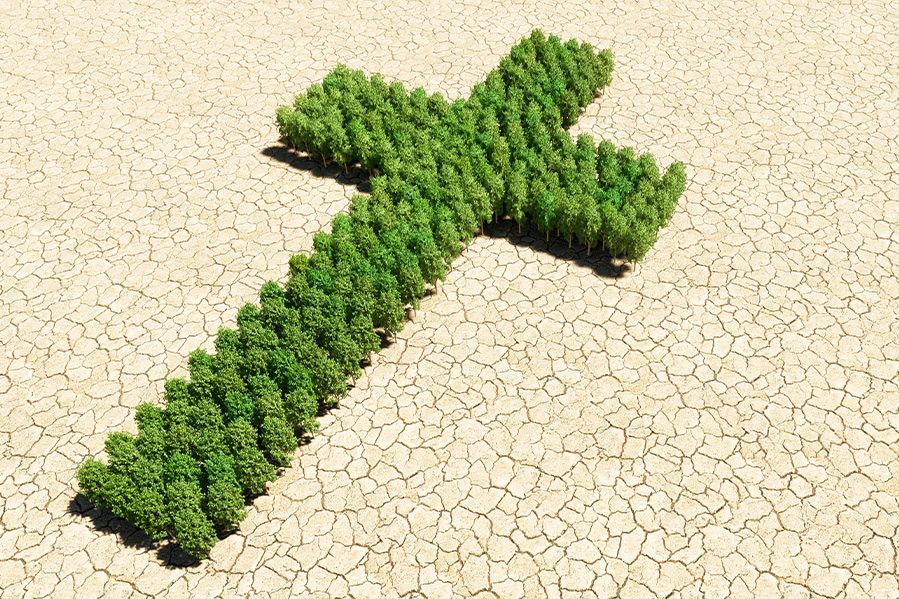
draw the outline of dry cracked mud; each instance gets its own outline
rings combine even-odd
[[[332,597],[897,597],[899,526],[899,248],[899,125],[899,13],[886,2],[484,2],[184,2],[1,2],[0,10],[0,355],[0,587],[3,597],[283,596]],[[670,226],[637,271],[616,272],[607,262],[497,226],[475,240],[392,346],[382,352],[356,386],[241,525],[199,566],[174,567],[170,547],[150,547],[136,530],[75,500],[75,469],[88,456],[100,454],[109,431],[134,429],[134,406],[159,399],[164,378],[186,374],[186,354],[210,341],[267,279],[283,279],[290,253],[310,248],[312,234],[327,225],[360,183],[278,151],[273,112],[340,62],[460,98],[533,27],[614,49],[614,83],[574,128],[686,164],[690,183]]]

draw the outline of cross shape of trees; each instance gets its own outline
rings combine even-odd
[[[537,32],[517,44],[466,100],[449,101],[418,88],[409,93],[401,85],[340,66],[276,114],[282,138],[296,149],[347,168],[355,163],[372,174],[370,195],[354,194],[347,212],[335,216],[331,232],[315,234],[312,253],[292,256],[286,285],[270,281],[261,288],[259,305],[247,304],[237,312],[237,329],[220,328],[212,356],[200,348],[189,355],[190,379],[172,378],[165,382],[165,407],[144,403],[137,408],[138,436],[112,432],[105,443],[109,464],[90,459],[78,471],[79,486],[88,499],[135,524],[157,540],[173,536],[187,553],[204,558],[220,535],[234,529],[246,513],[246,500],[263,492],[279,468],[287,465],[300,436],[318,431],[317,415],[347,392],[347,381],[361,374],[361,365],[403,326],[407,306],[416,307],[427,286],[445,278],[449,265],[487,220],[507,218],[588,247],[603,245],[610,253],[641,261],[669,219],[687,181],[681,164],[674,162],[662,176],[652,156],[580,135],[575,141],[566,130],[611,78],[612,53]]]

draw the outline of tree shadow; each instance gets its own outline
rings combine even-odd
[[[544,234],[529,228],[522,228],[520,233],[516,223],[510,219],[504,219],[496,223],[485,223],[483,234],[491,238],[504,239],[517,246],[525,247],[592,269],[594,273],[603,278],[620,279],[633,270],[630,264],[614,258],[607,252],[598,248],[594,248],[588,257],[586,247],[575,246],[570,249],[566,241],[552,235],[547,243]]]
[[[361,193],[370,193],[369,175],[358,166],[352,166],[345,170],[340,165],[333,163],[327,166],[320,161],[295,151],[283,144],[270,146],[262,150],[261,154],[267,157],[272,158],[295,169],[308,172],[317,177],[334,179],[344,185],[353,185]]]
[[[78,493],[70,500],[67,512],[72,515],[89,520],[95,530],[116,534],[125,546],[148,552],[154,551],[158,561],[168,568],[181,569],[200,564],[199,560],[183,551],[177,543],[170,541],[157,542],[152,539],[144,532],[127,521],[101,508],[94,506],[82,493]]]

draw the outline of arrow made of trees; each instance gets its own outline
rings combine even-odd
[[[575,142],[566,130],[612,77],[612,53],[535,31],[512,50],[466,100],[448,101],[419,87],[408,94],[402,85],[341,66],[276,114],[283,140],[309,155],[372,172],[370,195],[354,195],[347,212],[335,216],[331,233],[316,233],[311,254],[291,257],[287,284],[270,281],[261,288],[260,305],[246,304],[237,313],[237,329],[220,328],[212,356],[200,348],[189,356],[190,381],[176,377],[165,381],[165,408],[145,403],[136,408],[137,436],[115,431],[105,441],[109,464],[89,458],[77,472],[80,489],[91,502],[133,523],[157,541],[172,536],[188,554],[203,559],[221,534],[232,531],[246,514],[246,503],[276,477],[276,468],[287,466],[300,436],[318,431],[316,416],[346,393],[348,379],[361,375],[360,365],[403,325],[406,306],[417,307],[426,286],[444,278],[450,262],[488,219],[508,218],[591,248],[601,244],[613,255],[640,261],[668,222],[687,181],[681,163],[673,163],[662,176],[653,157],[580,135]]]

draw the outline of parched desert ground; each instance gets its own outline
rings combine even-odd
[[[899,14],[889,2],[672,2],[428,2],[145,1],[1,2],[0,15],[0,583],[3,597],[499,597],[898,597],[899,571],[899,235]],[[340,63],[461,98],[533,27],[614,50],[614,82],[574,128],[687,166],[689,185],[671,224],[636,271],[496,225],[474,241],[394,343],[382,352],[269,492],[254,502],[239,531],[217,544],[209,560],[186,568],[168,545],[150,546],[142,534],[77,498],[75,470],[86,457],[100,455],[108,432],[134,429],[133,410],[140,401],[160,402],[164,378],[186,374],[187,353],[210,342],[268,279],[284,280],[290,254],[311,248],[311,237],[345,206],[361,181],[289,155],[278,146],[273,111]]]

